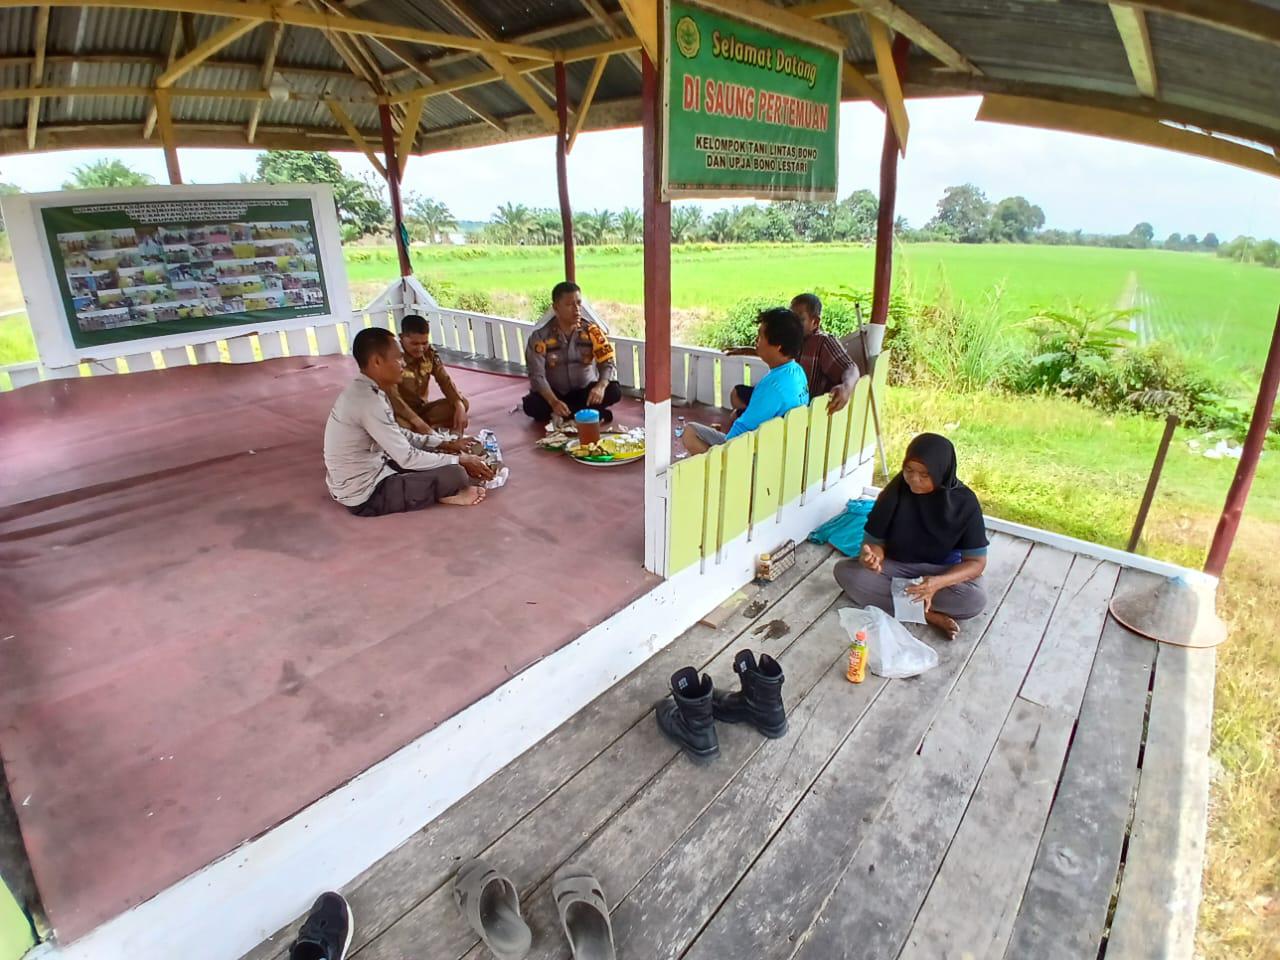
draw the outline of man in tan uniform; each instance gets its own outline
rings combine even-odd
[[[602,422],[610,422],[613,414],[607,408],[621,400],[614,347],[600,327],[583,316],[581,290],[576,284],[566,281],[556,285],[552,292],[553,317],[533,332],[526,349],[526,362],[532,390],[523,400],[524,411],[536,421],[548,421],[554,415],[565,418],[582,409],[591,408],[600,411]]]
[[[400,342],[403,350],[404,370],[398,388],[390,392],[389,397],[399,425],[416,433],[428,433],[430,428],[446,428],[460,435],[464,433],[468,424],[469,403],[457,389],[440,358],[430,343],[428,321],[419,315],[406,315],[401,322]],[[432,378],[439,384],[443,397],[433,401],[428,399]]]

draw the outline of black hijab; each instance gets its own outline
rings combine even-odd
[[[948,564],[959,562],[959,552],[984,548],[988,545],[981,506],[975,494],[956,478],[957,461],[954,447],[948,439],[937,434],[923,433],[914,438],[907,448],[903,461],[915,461],[924,465],[935,486],[934,492],[924,495],[914,494],[899,471],[883,489],[867,520],[866,533],[885,544],[886,557],[902,562]]]

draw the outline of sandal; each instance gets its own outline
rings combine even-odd
[[[520,914],[518,892],[511,880],[499,873],[481,859],[475,859],[461,868],[455,879],[453,890],[455,902],[464,919],[498,960],[519,960],[527,955],[532,945],[532,933]]]
[[[553,886],[553,894],[564,931],[570,944],[574,960],[617,960],[609,912],[600,882],[588,872],[571,868],[559,874]]]

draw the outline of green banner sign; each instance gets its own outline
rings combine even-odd
[[[834,200],[837,188],[837,136],[842,54],[834,48],[818,45],[721,12],[677,0],[670,0],[666,20],[668,35],[663,54],[665,111],[665,197],[751,196],[772,199]]]
[[[41,213],[60,295],[74,346],[85,347],[262,322],[266,323],[328,314],[330,310],[316,239],[315,218],[310,198],[145,202],[145,201],[44,208]]]

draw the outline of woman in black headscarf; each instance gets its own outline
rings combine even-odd
[[[883,489],[867,520],[863,545],[859,558],[842,560],[835,568],[836,580],[857,606],[873,605],[893,613],[891,580],[923,578],[921,583],[907,587],[907,594],[924,602],[927,621],[953,640],[959,633],[957,621],[977,616],[986,606],[986,595],[981,582],[988,545],[981,506],[975,494],[956,478],[956,453],[949,439],[927,432],[916,437],[907,448],[902,469]]]

